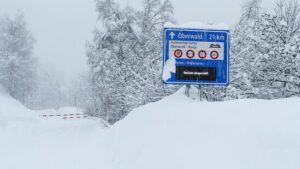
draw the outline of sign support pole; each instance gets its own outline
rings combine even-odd
[[[185,88],[185,94],[188,98],[190,95],[190,90],[191,86],[190,85],[186,85]]]
[[[202,92],[201,85],[198,85],[197,89],[198,87],[198,93],[200,101],[204,100],[202,98]]]

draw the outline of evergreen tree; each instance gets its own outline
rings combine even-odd
[[[34,84],[36,75],[35,76],[37,60],[32,56],[32,52],[34,41],[33,37],[27,29],[23,14],[19,13],[13,18],[6,16],[0,17],[0,82],[2,86],[4,86],[10,95],[24,103],[26,103],[30,94],[33,89]]]

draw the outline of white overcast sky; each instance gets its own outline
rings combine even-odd
[[[73,76],[87,69],[85,54],[85,47],[86,41],[92,39],[92,32],[95,28],[97,15],[95,11],[95,5],[94,0],[0,0],[0,15],[5,14],[14,15],[18,9],[23,11],[29,28],[33,34],[37,42],[35,46],[34,54],[46,68],[53,68],[69,77]],[[241,6],[245,0],[171,0],[174,6],[175,18],[179,24],[195,21],[214,23],[224,23],[230,25],[234,25],[239,18],[241,11]],[[142,0],[118,0],[123,6],[127,5],[139,8]],[[262,0],[262,6],[268,9],[272,9],[277,0]]]

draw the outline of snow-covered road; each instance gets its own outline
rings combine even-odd
[[[0,146],[0,168],[3,169],[95,169],[99,169],[100,166],[105,166],[104,160],[105,162],[107,148],[102,146],[107,145],[103,135],[105,131],[100,121],[85,119],[64,120],[52,119],[38,121],[40,120],[21,121],[15,120],[6,124],[4,129],[0,130],[1,135]]]
[[[0,91],[0,169],[91,169],[108,168],[105,162],[107,157],[107,140],[103,136],[106,132],[104,125],[100,119],[83,118],[77,119],[69,119],[67,120],[55,118],[43,118],[39,116],[41,112],[46,113],[60,113],[64,112],[69,113],[71,112],[76,113],[74,108],[66,108],[55,111],[43,110],[39,112],[35,112],[28,109],[18,102],[10,97],[2,91]]]

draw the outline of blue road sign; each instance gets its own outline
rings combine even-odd
[[[198,29],[176,28],[165,27],[164,30],[164,58],[163,63],[164,67],[163,84],[179,84],[202,85],[229,85],[229,30],[216,30]]]

